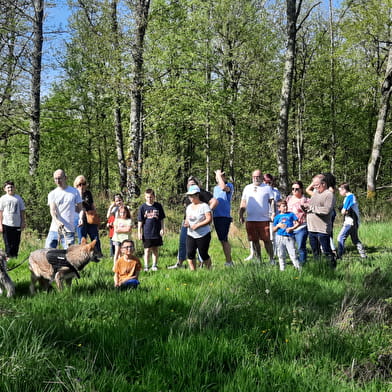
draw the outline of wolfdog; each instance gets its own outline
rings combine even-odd
[[[12,297],[15,293],[15,288],[14,284],[9,276],[7,272],[7,258],[5,253],[1,249],[0,251],[0,294],[2,294],[2,288],[4,288],[7,292],[7,297]]]
[[[80,245],[72,245],[67,250],[45,249],[40,249],[32,252],[29,257],[29,268],[31,272],[31,279],[30,290],[31,294],[35,294],[35,283],[39,281],[40,286],[47,291],[51,288],[51,283],[55,280],[58,290],[62,290],[64,281],[69,286],[71,286],[73,277],[79,277],[79,273],[90,261],[99,262],[98,253],[95,248],[96,240],[87,245],[84,237]]]

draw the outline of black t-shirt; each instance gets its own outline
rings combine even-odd
[[[138,222],[142,222],[143,226],[143,239],[155,239],[160,238],[160,231],[162,227],[161,222],[165,217],[165,213],[161,204],[155,201],[152,206],[145,203],[139,208],[137,218]]]

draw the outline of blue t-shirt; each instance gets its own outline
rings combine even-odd
[[[287,227],[283,229],[284,228],[278,228],[277,233],[277,235],[286,236],[294,236],[294,232],[287,232],[286,229],[287,228],[295,226],[294,225],[294,221],[298,220],[297,216],[293,213],[292,212],[288,212],[286,213],[277,215],[274,219],[273,225],[274,227],[278,224],[280,223],[284,223]]]
[[[154,202],[152,206],[145,203],[139,208],[137,217],[138,221],[143,223],[143,239],[155,239],[160,238],[160,231],[162,227],[161,222],[165,217],[165,214],[162,206],[160,203]]]
[[[226,192],[223,190],[218,185],[214,187],[213,196],[218,200],[218,204],[216,208],[214,209],[213,216],[216,217],[226,217],[230,218],[231,216],[231,200],[234,189],[234,188],[233,184],[228,182],[226,186],[230,188],[230,192]]]

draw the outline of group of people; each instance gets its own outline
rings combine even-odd
[[[253,259],[257,262],[261,261],[261,240],[271,263],[275,264],[275,255],[278,259],[280,270],[285,270],[287,252],[295,268],[301,269],[307,259],[307,238],[314,256],[318,257],[323,253],[327,257],[332,268],[336,268],[336,260],[343,256],[345,240],[350,236],[361,257],[366,257],[366,253],[358,235],[360,220],[358,204],[347,183],[340,184],[338,188],[340,195],[344,197],[341,213],[344,217],[343,226],[337,238],[338,244],[337,252],[333,244],[332,229],[335,215],[336,191],[336,180],[331,174],[317,174],[306,189],[301,181],[293,181],[291,194],[283,198],[273,182],[273,176],[256,169],[252,174],[252,182],[243,189],[239,211],[239,222],[245,225],[251,253],[245,260]],[[213,223],[225,257],[225,266],[230,267],[234,266],[228,236],[232,220],[231,213],[231,203],[234,187],[222,170],[215,170],[216,185],[212,193],[202,189],[199,181],[195,176],[188,177],[186,197],[183,202],[184,216],[181,227],[177,262],[168,269],[182,268],[187,259],[190,270],[195,270],[199,265],[208,269],[212,266],[209,250],[211,238],[211,223]],[[53,177],[57,187],[48,194],[48,203],[52,219],[45,246],[49,248],[56,248],[60,242],[64,249],[75,243],[75,233],[80,243],[83,237],[96,241],[96,250],[102,256],[99,234],[99,224],[92,194],[87,188],[86,178],[81,175],[76,177],[73,187],[68,186],[65,172],[60,169],[54,172]],[[109,230],[110,249],[113,262],[115,287],[137,287],[139,273],[142,269],[141,262],[134,254],[135,245],[132,239],[132,222],[130,209],[125,204],[121,195],[117,193],[107,212],[107,226]],[[165,213],[162,205],[155,200],[154,189],[147,189],[144,195],[145,201],[139,208],[137,214],[137,238],[144,243],[144,272],[158,271],[159,249],[163,243]],[[7,257],[17,257],[21,231],[25,226],[25,208],[22,198],[16,194],[13,181],[7,181],[4,185],[5,194],[0,199],[0,230],[3,234]]]

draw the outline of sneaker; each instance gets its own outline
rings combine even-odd
[[[144,270],[144,272],[149,272],[149,268],[147,267],[145,267]]]
[[[151,269],[151,271],[155,272],[158,271],[158,267],[156,266],[152,266]]]
[[[231,261],[232,262],[227,262],[223,265],[225,266],[228,267],[233,267],[234,265],[235,264]]]
[[[171,266],[168,266],[167,269],[176,269],[185,268],[185,265],[182,263],[177,262],[177,263]]]
[[[254,255],[252,254],[250,255],[243,260],[245,261],[249,261],[253,259],[254,257]]]

